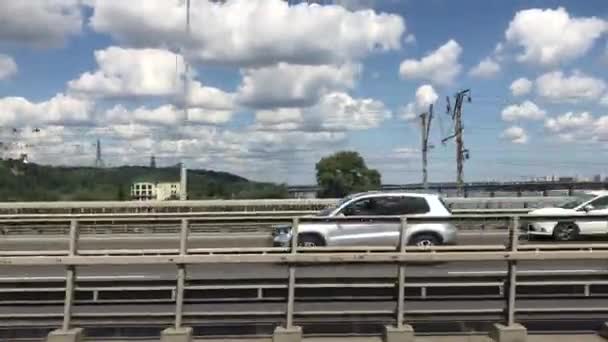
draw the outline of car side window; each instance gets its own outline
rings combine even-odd
[[[407,215],[427,213],[430,209],[426,200],[421,197],[397,196],[388,196],[384,197],[378,197],[374,198],[375,204],[372,214],[382,216],[387,215],[392,215],[396,216],[401,215]]]
[[[382,215],[380,216],[389,215],[400,215],[400,204],[399,197],[391,196],[385,197],[375,197],[376,205],[375,209],[376,215]]]
[[[593,206],[593,210],[603,210],[608,209],[608,196],[603,196],[605,197],[601,197],[589,203],[589,204]]]
[[[355,200],[342,209],[341,212],[346,216],[370,216],[377,215],[377,201],[373,198],[365,198],[363,199]]]
[[[417,197],[402,196],[398,198],[398,215],[404,215],[421,214],[429,212],[430,210],[429,206],[425,198]]]

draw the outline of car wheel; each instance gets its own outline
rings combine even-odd
[[[324,244],[323,242],[318,236],[309,234],[304,234],[306,235],[302,235],[298,236],[298,246],[303,247],[314,247],[323,246]]]
[[[569,241],[574,240],[578,237],[579,229],[577,225],[573,222],[561,222],[563,223],[558,223],[555,227],[553,231],[553,238],[558,241]]]
[[[414,245],[420,247],[430,247],[435,246],[440,244],[440,243],[439,239],[435,236],[431,234],[420,234],[413,237],[410,243],[410,245]]]

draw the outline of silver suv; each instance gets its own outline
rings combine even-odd
[[[400,216],[404,215],[418,217],[430,216],[435,217],[450,217],[451,213],[439,195],[398,192],[368,192],[349,196],[341,200],[335,207],[331,207],[319,212],[317,216],[326,217],[349,216]],[[400,226],[399,221],[391,222],[385,222],[369,220],[358,222],[342,222],[330,220],[326,222],[303,222],[299,225],[298,245],[310,247],[319,246],[398,246]],[[427,246],[446,244],[454,244],[456,240],[457,230],[455,226],[447,222],[417,223],[408,225],[405,241],[408,245]],[[291,225],[276,226],[273,235],[274,246],[286,247],[290,245],[291,237]]]

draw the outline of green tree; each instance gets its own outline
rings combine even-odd
[[[317,183],[321,189],[319,193],[319,197],[332,198],[338,198],[343,197],[351,193],[379,189],[381,185],[381,175],[377,170],[368,168],[365,163],[364,159],[356,152],[350,151],[341,151],[327,157],[322,158],[316,165],[316,175]]]
[[[118,187],[117,198],[118,201],[123,201],[127,200],[124,187],[123,185],[119,185]]]

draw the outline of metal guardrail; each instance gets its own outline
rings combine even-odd
[[[265,200],[201,200],[179,201],[107,201],[73,202],[0,202],[0,214],[80,214],[91,213],[95,214],[110,213],[147,213],[178,212],[183,213],[190,212],[223,211],[231,212],[240,211],[252,212],[253,211],[318,210],[337,203],[339,199],[267,199]],[[522,209],[557,204],[565,201],[569,197],[482,197],[478,198],[444,198],[452,209]]]
[[[397,264],[398,270],[395,282],[397,290],[394,318],[396,326],[403,327],[406,312],[405,301],[406,277],[406,265],[422,263],[465,261],[471,262],[502,261],[508,264],[506,277],[503,281],[505,303],[504,318],[508,325],[515,323],[517,286],[531,285],[531,281],[518,284],[517,265],[520,261],[575,260],[604,260],[608,258],[608,244],[528,245],[520,247],[517,239],[521,221],[599,220],[608,221],[608,215],[591,215],[583,214],[570,216],[498,215],[492,216],[509,219],[509,243],[505,246],[440,246],[429,248],[405,246],[405,233],[409,224],[423,222],[450,221],[461,219],[481,220],[486,218],[478,215],[462,215],[451,217],[370,217],[366,219],[399,223],[400,237],[397,247],[322,247],[310,248],[298,246],[298,227],[301,222],[326,221],[330,218],[318,217],[292,218],[292,243],[290,248],[227,248],[197,249],[189,248],[190,220],[186,218],[180,220],[179,248],[166,250],[119,250],[113,251],[93,250],[83,251],[78,248],[79,236],[79,219],[70,220],[69,239],[69,248],[60,254],[56,252],[39,252],[35,255],[15,252],[4,252],[0,259],[0,264],[7,266],[65,266],[65,291],[62,329],[67,330],[72,324],[72,315],[76,288],[76,266],[121,265],[173,265],[177,267],[176,283],[174,287],[174,326],[179,329],[184,323],[184,295],[186,288],[186,265],[235,264],[279,264],[288,266],[287,293],[284,314],[287,329],[294,326],[294,316],[337,314],[341,312],[295,311],[296,269],[301,266],[309,267],[340,264]],[[484,313],[495,309],[479,308],[463,310],[454,309],[453,312]],[[330,219],[344,223],[357,222],[361,218],[340,217]],[[581,310],[587,312],[604,311],[608,309],[600,307]],[[375,310],[357,311],[357,315],[374,314]],[[548,311],[573,310],[569,308],[556,307]],[[428,309],[423,314],[433,314],[434,310]],[[543,285],[551,285],[551,281],[545,281]],[[241,311],[233,314],[246,314]]]
[[[190,220],[192,233],[257,233],[270,234],[272,230],[272,224],[289,223],[294,216],[313,216],[316,211],[267,211],[265,212],[204,212],[182,213],[136,213],[114,214],[40,214],[0,215],[0,235],[62,235],[68,233],[70,220],[75,219],[80,221],[80,232],[87,234],[137,234],[160,233],[175,233],[179,228],[180,220],[185,219]],[[452,211],[459,217],[477,217],[475,220],[468,219],[457,224],[462,229],[479,229],[491,227],[505,228],[508,215],[526,213],[527,209],[496,210],[476,209],[469,210],[456,210]]]

